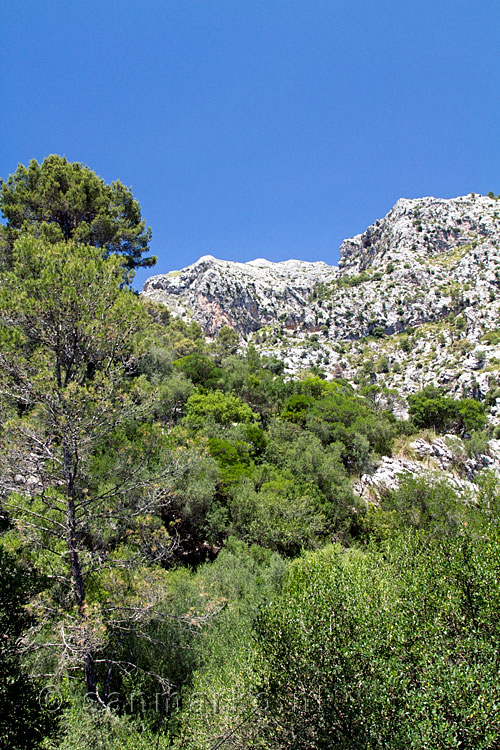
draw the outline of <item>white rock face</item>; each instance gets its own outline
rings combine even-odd
[[[394,407],[401,417],[405,412],[404,396],[428,384],[439,385],[455,396],[473,395],[482,399],[499,386],[500,344],[482,337],[500,327],[500,201],[490,197],[470,195],[447,200],[432,198],[400,199],[385,218],[378,220],[362,234],[342,242],[339,267],[293,260],[275,264],[261,258],[244,264],[218,260],[209,254],[185,269],[150,278],[144,285],[143,295],[166,305],[175,315],[198,322],[211,339],[224,324],[239,332],[243,349],[250,340],[261,352],[282,358],[290,374],[316,365],[330,377],[343,376],[355,383],[366,382],[397,390],[402,397]],[[500,422],[500,406],[492,405],[492,421]]]
[[[411,457],[402,455],[384,456],[373,473],[364,474],[353,486],[354,491],[368,502],[377,504],[384,492],[396,490],[403,475],[409,475],[414,478],[423,476],[429,483],[446,482],[458,495],[472,501],[477,493],[477,485],[473,482],[479,472],[485,469],[495,472],[500,478],[500,465],[498,451],[499,440],[491,440],[488,445],[488,454],[482,454],[474,458],[468,456],[463,441],[455,435],[447,435],[443,438],[436,438],[429,440],[419,438],[410,443]]]
[[[341,243],[339,267],[293,260],[276,264],[260,258],[248,263],[221,262],[209,254],[185,269],[150,278],[144,286],[143,295],[166,305],[174,314],[199,323],[210,339],[226,324],[238,331],[243,350],[251,341],[261,353],[282,358],[290,375],[313,366],[320,368],[328,378],[344,377],[356,386],[375,385],[374,397],[380,408],[390,408],[400,418],[407,417],[407,395],[429,384],[440,386],[450,395],[488,400],[490,422],[500,425],[500,200],[473,194],[448,200],[432,198],[400,199],[385,217],[377,221],[363,233]],[[396,488],[403,473],[447,480],[460,494],[471,497],[476,490],[473,481],[479,471],[490,468],[500,476],[500,440],[490,440],[487,454],[470,458],[456,435],[431,440],[415,439],[409,454],[384,457],[372,473],[360,477],[354,489],[368,501],[377,502],[384,490]]]
[[[154,276],[146,281],[143,290],[144,296],[167,305],[173,313],[186,319],[190,316],[200,324],[208,336],[213,337],[222,326],[229,325],[244,336],[266,325],[274,325],[278,318],[288,326],[295,327],[303,323],[309,326],[314,318],[308,306],[308,298],[317,283],[336,278],[338,269],[321,262],[313,263],[291,260],[279,263],[273,263],[264,259],[258,259],[245,263],[241,263],[219,260],[210,255],[205,255],[192,265],[180,271],[174,271],[166,275]]]

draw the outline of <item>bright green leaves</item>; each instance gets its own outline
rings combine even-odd
[[[427,534],[404,533],[386,546],[384,555],[360,551],[322,550],[293,563],[281,597],[265,608],[258,629],[267,683],[264,690],[268,703],[269,728],[265,735],[269,748],[368,748],[466,748],[471,749],[496,747],[500,739],[498,712],[500,696],[496,665],[500,638],[499,580],[500,540],[496,527],[484,527],[481,540],[465,536],[429,545]]]
[[[250,454],[249,446],[246,442],[239,440],[233,442],[212,436],[208,441],[209,445],[210,454],[216,459],[220,469],[220,481],[225,485],[231,484],[251,475],[253,465]]]
[[[217,424],[226,426],[237,423],[250,423],[258,421],[259,417],[248,405],[235,395],[217,390],[206,394],[196,393],[189,397],[186,406],[185,424],[193,426],[202,426],[207,420],[211,420]]]

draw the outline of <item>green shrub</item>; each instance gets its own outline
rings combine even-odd
[[[432,386],[428,386],[421,391],[408,397],[410,408],[410,415],[415,425],[420,428],[432,428],[439,432],[451,431],[463,435],[482,428],[487,421],[483,406],[476,400],[469,398],[457,400],[449,398],[443,395],[441,390]]]
[[[209,418],[219,425],[228,425],[234,423],[249,423],[258,421],[259,417],[249,406],[236,396],[216,390],[208,393],[196,393],[190,396],[186,404],[186,414],[184,421],[187,425],[202,426]]]
[[[495,329],[497,330],[492,330],[487,332],[481,337],[481,341],[483,341],[491,346],[495,346],[500,343],[500,329]]]
[[[330,750],[334,747],[346,750],[425,750],[429,748],[474,750],[498,747],[500,740],[500,726],[497,713],[500,697],[497,664],[500,636],[500,536],[498,528],[489,525],[479,540],[464,534],[432,542],[426,532],[406,532],[392,539],[381,553],[334,548],[308,555],[292,564],[282,595],[265,608],[257,627],[265,682],[261,689],[262,725],[259,736],[267,750]]]
[[[339,287],[353,287],[358,286],[372,279],[369,273],[364,271],[359,274],[351,276],[345,276],[339,279],[338,283]]]

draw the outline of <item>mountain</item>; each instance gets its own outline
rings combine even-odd
[[[294,260],[276,263],[261,259],[241,263],[219,260],[210,255],[205,255],[195,263],[180,271],[173,271],[165,275],[154,276],[146,281],[143,290],[144,295],[167,305],[172,312],[186,319],[191,318],[197,321],[209,336],[213,336],[224,326],[228,325],[245,337],[267,325],[273,326],[281,320],[286,328],[295,330],[299,328],[314,330],[314,313],[308,299],[319,284],[333,282],[338,277],[338,269],[322,262],[310,263]]]
[[[224,262],[208,255],[184,269],[148,278],[143,289],[144,296],[166,305],[177,316],[198,322],[211,339],[221,328],[228,325],[239,333],[243,347],[251,341],[262,353],[281,358],[290,374],[312,367],[321,369],[327,377],[344,377],[354,383],[369,382],[385,389],[397,389],[404,413],[404,396],[432,382],[455,396],[474,396],[494,400],[500,377],[500,203],[493,197],[472,194],[448,200],[434,198],[400,199],[384,218],[376,221],[365,232],[341,243],[339,267],[293,260],[274,264],[261,258],[247,263]],[[497,410],[493,402],[492,419],[498,423]]]

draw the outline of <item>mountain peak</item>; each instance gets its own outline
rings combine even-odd
[[[376,221],[363,232],[341,243],[339,267],[324,263],[289,260],[276,263],[260,258],[244,263],[217,260],[211,254],[182,270],[149,278],[142,294],[167,305],[174,314],[198,322],[210,339],[225,325],[237,330],[243,343],[251,341],[261,352],[282,358],[290,373],[313,366],[323,369],[328,377],[343,375],[355,382],[359,368],[366,369],[383,357],[369,377],[407,393],[430,382],[472,394],[476,387],[488,391],[490,380],[499,377],[494,362],[500,359],[500,347],[495,338],[500,319],[500,203],[494,198],[471,194],[452,199],[427,198],[398,200],[386,216]],[[399,344],[410,332],[413,349],[398,350]],[[460,379],[456,377],[455,356],[463,357]],[[489,348],[483,343],[491,333],[495,341]]]

